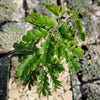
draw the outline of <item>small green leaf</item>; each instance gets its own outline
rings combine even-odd
[[[42,92],[44,96],[46,96],[46,92],[44,88],[43,88]]]
[[[26,17],[25,20],[27,22],[32,23],[32,19],[30,17]]]
[[[46,4],[45,7],[52,13],[57,16],[59,16],[59,12],[60,10],[58,6],[54,6],[54,4],[49,5],[51,4]]]
[[[38,84],[38,86],[41,86],[42,85],[42,81],[41,80]]]
[[[49,79],[48,76],[45,82],[45,86],[49,86],[49,82],[48,81]]]
[[[47,35],[48,33],[48,31],[46,29],[42,28],[41,27],[40,31],[43,35]]]
[[[51,24],[54,28],[56,24],[57,23],[55,17],[54,16],[50,16],[49,19],[50,26]]]
[[[61,35],[64,39],[66,39],[70,40],[72,36],[71,36],[66,32],[62,32]]]
[[[74,50],[76,47],[76,45],[74,45],[68,50],[73,51],[74,51]]]
[[[43,87],[42,89],[42,87],[41,85],[38,89],[39,93],[39,97],[41,95]]]
[[[44,86],[49,95],[51,95],[50,88],[49,87],[45,85],[46,86]]]
[[[61,81],[55,80],[54,81],[57,86],[62,86],[60,82]]]
[[[46,53],[47,48],[43,47],[45,48],[40,48],[38,53],[42,55],[45,53]]]
[[[31,84],[29,82],[28,87],[28,89],[31,90]]]
[[[86,35],[84,31],[83,33],[83,29],[82,22],[80,20],[76,20],[75,25],[75,26],[79,31],[79,36],[81,40],[85,41]]]
[[[65,8],[62,8],[60,12],[61,12],[61,18],[66,12]]]
[[[41,84],[37,90],[42,92],[41,89],[42,91],[42,86]]]
[[[66,70],[65,69],[62,64],[55,64],[55,69],[61,72],[62,71]]]
[[[28,81],[24,81],[26,82],[22,83],[23,86],[26,86],[28,83]]]
[[[13,45],[13,49],[14,48],[17,50],[22,50],[24,45],[25,45],[24,42],[21,41],[18,45],[18,43],[14,43]]]
[[[46,41],[41,43],[41,47],[47,47],[49,45],[49,41]]]
[[[61,33],[66,31],[66,23],[64,22],[59,28],[59,32],[61,32]]]
[[[33,71],[37,69],[37,64],[34,62],[31,66],[31,71]]]
[[[36,39],[36,38],[32,31],[28,31],[26,36],[25,34],[23,37],[23,41],[28,42],[32,41],[32,40]]]
[[[44,24],[49,24],[49,20],[47,16],[45,14],[43,17]]]
[[[84,54],[84,50],[81,49],[81,46],[78,46],[78,47],[74,49],[73,53],[74,53],[79,56]]]
[[[55,75],[58,79],[59,76],[59,72],[55,70],[54,71],[54,77]]]
[[[77,42],[77,38],[75,38],[69,42],[71,43],[69,44],[76,44]]]
[[[83,32],[79,34],[81,40],[85,41],[86,35],[86,34],[87,33]]]
[[[42,34],[38,29],[34,29],[33,32],[33,34],[37,37],[42,37],[43,36],[43,32]]]
[[[43,80],[44,76],[42,74],[39,78],[39,80]]]
[[[71,63],[69,61],[68,66],[69,69],[71,67]]]
[[[41,70],[40,73],[40,74],[44,74],[45,72],[45,70]]]
[[[75,66],[76,67],[73,66],[72,70],[73,68],[73,72],[79,72],[79,68]]]
[[[21,77],[22,73],[23,75],[23,70],[19,70],[16,74],[16,77]]]
[[[74,15],[72,17],[76,20],[78,20],[78,16],[77,15],[73,10],[68,10],[70,11],[65,11],[69,14],[70,14]]]

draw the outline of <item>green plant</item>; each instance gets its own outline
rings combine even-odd
[[[42,92],[45,96],[48,92],[49,96],[51,94],[49,86],[49,80],[51,79],[53,83],[54,90],[56,91],[57,88],[60,88],[61,84],[59,80],[58,79],[60,73],[64,71],[64,68],[62,62],[61,64],[63,58],[65,58],[69,68],[72,66],[72,68],[74,72],[78,72],[79,70],[77,66],[79,66],[78,59],[84,52],[79,45],[79,47],[76,46],[77,42],[77,38],[71,37],[74,35],[72,34],[78,33],[81,40],[85,41],[85,34],[83,31],[82,24],[80,20],[78,18],[75,12],[70,10],[71,11],[66,11],[63,7],[61,10],[58,6],[54,6],[54,4],[50,5],[46,4],[46,8],[57,17],[51,16],[49,17],[45,16],[47,15],[41,16],[37,14],[32,12],[31,17],[26,17],[26,21],[34,25],[35,27],[36,28],[32,31],[28,31],[26,36],[25,34],[22,39],[24,40],[19,43],[15,43],[13,46],[15,49],[21,51],[21,50],[32,51],[33,53],[33,55],[25,55],[21,58],[19,60],[20,64],[21,63],[18,67],[17,77],[21,79],[23,81],[23,85],[27,85],[27,83],[30,90],[32,85],[35,80],[36,82],[38,78],[38,76],[40,81],[38,85],[39,87],[38,89],[39,93],[39,97]],[[75,25],[72,26],[71,22],[68,20],[71,16],[75,21]],[[63,20],[61,20],[61,18],[66,12],[69,15]],[[40,47],[39,47],[36,45],[40,43]],[[41,43],[41,39],[45,41]]]

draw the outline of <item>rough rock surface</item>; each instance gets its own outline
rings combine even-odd
[[[64,73],[60,74],[59,80],[61,81],[62,85],[62,87],[61,88],[56,91],[58,92],[56,92],[52,90],[52,95],[50,96],[44,97],[42,94],[39,98],[38,96],[37,87],[38,89],[37,84],[37,82],[35,82],[34,86],[33,86],[31,91],[27,89],[29,88],[27,86],[23,86],[21,85],[21,81],[18,79],[13,78],[16,76],[17,66],[18,64],[17,59],[15,56],[12,61],[12,65],[13,67],[11,69],[11,76],[9,82],[9,84],[8,89],[9,87],[9,91],[8,98],[9,96],[8,100],[67,100],[66,98],[68,98],[68,100],[73,100],[72,99],[72,91],[70,91],[71,85],[70,87],[70,82],[69,71],[66,64],[64,64],[65,68],[65,69]],[[52,89],[52,86],[51,87]]]

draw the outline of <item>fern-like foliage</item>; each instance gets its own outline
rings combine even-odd
[[[63,58],[65,58],[69,68],[72,66],[74,72],[78,72],[79,71],[78,66],[79,66],[78,59],[84,52],[81,48],[76,46],[77,40],[77,38],[74,38],[71,36],[77,32],[79,33],[79,35],[80,39],[84,41],[85,39],[85,34],[83,30],[81,22],[74,11],[66,11],[63,7],[61,10],[58,6],[54,6],[54,4],[50,5],[48,5],[47,3],[46,8],[56,16],[58,16],[58,19],[55,19],[57,18],[53,16],[47,17],[46,15],[42,16],[38,15],[39,14],[33,13],[32,12],[31,17],[26,17],[26,21],[34,25],[35,27],[36,28],[32,31],[28,31],[26,36],[25,34],[22,39],[24,39],[19,43],[15,43],[13,46],[15,49],[21,51],[21,50],[32,51],[33,53],[33,55],[25,55],[21,58],[18,60],[22,63],[18,66],[17,78],[18,76],[24,83],[23,82],[24,85],[28,84],[29,88],[30,89],[31,89],[31,85],[33,85],[33,82],[37,80],[38,76],[40,81],[38,85],[39,86],[38,90],[39,92],[39,96],[42,92],[44,96],[45,95],[48,94],[50,95],[51,94],[49,86],[49,77],[51,81],[52,81],[54,89],[60,88],[61,84],[59,80],[58,79],[59,75],[64,69],[63,64],[61,64]],[[69,21],[67,19],[71,17],[75,20],[75,24],[73,27],[71,26]],[[61,20],[59,19],[66,13],[68,14],[68,18]],[[40,47],[36,46],[40,43]],[[41,39],[45,41],[41,42]]]
[[[50,96],[51,95],[50,88],[49,89],[49,84],[48,80],[49,80],[47,76],[47,72],[45,70],[41,70],[40,73],[39,81],[40,79],[40,81],[38,85],[39,85],[38,92],[39,90],[39,96],[41,93],[42,92],[45,97],[46,95],[46,90]]]

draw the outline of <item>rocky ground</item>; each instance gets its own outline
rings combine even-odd
[[[80,67],[81,70],[80,71],[77,75],[73,75],[72,73],[72,82],[73,86],[72,84],[73,89],[74,97],[75,100],[99,100],[100,98],[100,73],[99,75],[100,71],[100,51],[99,53],[100,49],[100,6],[96,6],[98,5],[96,4],[93,5],[94,12],[91,16],[91,17],[94,21],[98,23],[98,27],[93,35],[90,36],[92,37],[87,37],[85,42],[81,42],[80,40],[79,45],[84,45],[83,49],[85,50],[85,53],[83,58],[82,61],[80,61],[82,65]]]
[[[82,75],[73,75],[72,73],[72,79],[73,87],[71,87],[69,71],[66,64],[65,65],[65,69],[64,74],[61,74],[59,78],[63,86],[62,85],[61,89],[57,90],[57,92],[54,92],[52,89],[52,94],[51,96],[43,97],[45,96],[38,97],[37,88],[37,83],[34,84],[31,91],[28,90],[27,86],[22,86],[20,80],[15,78],[15,74],[16,76],[18,62],[17,61],[18,58],[16,57],[15,56],[12,60],[12,66],[10,72],[10,77],[8,87],[8,100],[72,100],[73,94],[71,88],[73,88],[74,96],[75,100],[87,100],[83,98],[86,94],[89,94],[89,95],[86,96],[90,97],[93,93],[93,92],[98,94],[98,91],[100,91],[99,87],[100,81],[97,80],[90,83],[87,80],[87,83],[83,84],[82,82],[84,78],[85,77],[81,77],[82,79],[82,81],[77,77]],[[49,15],[48,11],[46,11],[44,11],[40,5],[40,1],[41,3],[45,2],[45,0],[18,0],[13,0],[15,7],[16,8],[14,12],[14,16],[11,21],[25,27],[25,33],[23,34],[26,34],[27,30],[29,30],[33,29],[33,26],[25,22],[24,21],[25,17],[29,14],[35,10],[37,13],[41,14],[41,13],[45,14],[45,12]],[[88,45],[93,45],[97,46],[95,48],[99,50],[100,50],[100,6],[96,6],[98,5],[96,4],[93,5],[94,11],[94,13],[93,13],[91,18],[97,22],[98,22],[98,29],[94,35],[90,37],[87,37],[86,41],[85,42],[79,41],[79,45],[83,45],[90,46]],[[0,100],[6,100],[7,94],[7,81],[4,81],[9,77],[3,77],[3,75],[6,76],[8,76],[8,74],[4,72],[8,72],[9,60],[6,55],[6,57],[4,57],[0,58],[0,74],[1,72],[3,73],[2,76],[0,76],[0,81],[1,81],[0,85],[2,88],[0,87]],[[64,0],[61,0],[61,5],[64,7],[66,7],[66,3],[64,3]],[[1,48],[0,49],[0,53],[4,53],[6,51]],[[50,2],[57,3],[53,0],[51,0],[51,2],[48,0],[47,1],[47,2],[52,3]],[[90,92],[87,92],[91,90],[95,90],[96,91],[92,91],[91,94],[88,93]],[[88,100],[100,100],[96,98],[94,99],[87,99]],[[4,83],[5,83],[5,86],[2,86]],[[4,63],[5,65],[7,67],[4,67]],[[4,71],[1,70],[4,68]],[[95,88],[96,86],[97,90]],[[87,87],[88,89],[85,88]],[[41,12],[40,10],[41,8]],[[11,49],[12,51],[12,48]],[[2,97],[4,98],[1,98]]]
[[[62,85],[62,87],[61,88],[56,91],[58,92],[56,92],[52,90],[52,95],[50,96],[45,97],[43,96],[38,97],[37,87],[37,83],[33,84],[35,85],[33,86],[31,92],[29,89],[28,91],[28,86],[23,86],[21,85],[21,81],[19,79],[15,79],[17,69],[18,61],[17,63],[17,59],[15,56],[12,60],[11,76],[9,82],[8,88],[9,88],[8,100],[66,100],[67,97],[69,99],[67,100],[72,100],[72,91],[69,89],[71,88],[70,84],[70,80],[69,71],[66,64],[63,66],[65,66],[65,70],[63,74],[60,74],[59,80],[61,81]]]

